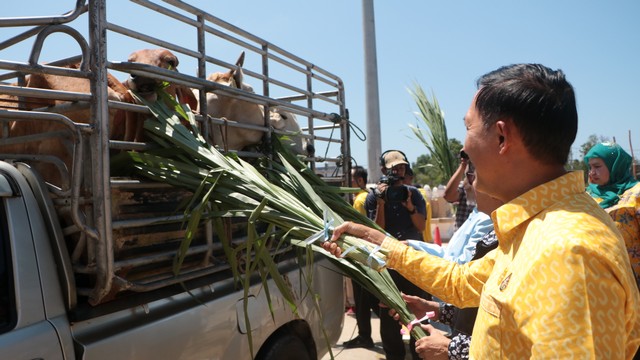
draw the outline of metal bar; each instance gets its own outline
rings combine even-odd
[[[261,38],[241,29],[202,10],[178,0],[163,0],[163,2],[170,4],[187,12],[200,16],[209,21],[225,29],[259,44],[262,46],[267,45],[271,52],[275,52],[295,62],[300,63],[304,66],[308,67],[329,78],[337,81],[341,81],[339,77],[281,48]],[[271,59],[281,62],[277,58],[270,56]],[[140,0],[131,0],[135,2],[143,2]],[[235,43],[234,39],[227,39],[231,41]],[[284,62],[282,63],[285,65],[288,63]]]
[[[50,62],[46,66],[42,65],[36,65],[37,67],[26,63],[6,61],[0,60],[0,69],[11,69],[19,71],[10,72],[0,75],[0,81],[15,78],[19,76],[24,72],[34,73],[34,72],[43,73],[42,70],[51,67],[51,69],[58,69],[63,66],[80,62],[82,58],[81,54],[64,59]],[[59,71],[65,73],[70,71],[79,75],[79,77],[84,77],[88,78],[89,73],[74,69],[63,68],[64,70]]]
[[[92,104],[91,113],[92,124],[96,132],[90,139],[91,147],[91,181],[89,185],[93,195],[93,218],[98,235],[96,247],[96,265],[98,273],[96,277],[96,284],[90,298],[90,302],[97,303],[110,293],[114,271],[114,249],[111,225],[111,194],[109,190],[110,166],[108,146],[109,140],[109,117],[107,101],[108,97],[107,65],[106,10],[106,0],[92,0],[89,5],[89,21],[91,52],[89,61],[92,75],[91,84],[91,91],[95,100]]]
[[[342,143],[343,141],[339,139],[325,137],[314,135],[313,134],[313,139],[332,143]]]
[[[26,17],[0,18],[0,27],[25,26],[39,25],[60,24],[71,22],[87,10],[85,4],[87,0],[77,0],[74,10],[68,12],[60,16],[48,16]]]
[[[220,38],[226,40],[239,46],[247,50],[250,50],[258,54],[262,54],[262,49],[245,41],[241,40],[205,24],[204,28],[207,32]]]
[[[38,26],[30,29],[22,33],[15,36],[4,41],[0,42],[0,50],[2,50],[11,46],[19,43],[33,36],[38,34],[42,29],[43,27],[42,26]]]
[[[315,126],[314,128],[316,131],[321,130],[330,130],[339,129],[340,127],[340,125],[338,124],[333,124],[329,125]]]
[[[86,41],[78,31],[68,26],[60,25],[46,26],[37,34],[29,59],[29,63],[33,65],[38,64],[39,57],[41,52],[44,41],[47,37],[53,33],[58,32],[64,33],[71,36],[78,44],[82,53],[82,60],[80,64],[80,70],[87,72],[89,65],[87,62],[89,47]]]
[[[151,256],[138,257],[130,259],[117,261],[115,262],[114,267],[116,271],[127,268],[151,264],[163,261],[172,260],[175,256],[175,251],[166,251],[155,254]],[[222,250],[222,244],[218,243],[219,244],[211,244],[214,246],[204,245],[196,245],[189,247],[186,254],[187,256],[201,253],[205,253],[213,248],[213,250]]]
[[[90,126],[86,124],[81,124],[75,123],[63,115],[52,113],[45,113],[33,111],[18,111],[0,110],[0,118],[11,119],[15,121],[30,121],[34,120],[58,122],[69,128],[74,141],[73,170],[71,185],[71,190],[72,194],[70,199],[71,205],[71,216],[74,224],[84,232],[95,238],[97,234],[95,230],[82,221],[82,217],[80,213],[78,201],[80,194],[79,184],[82,179],[81,171],[75,171],[82,168],[82,160],[81,156],[84,152],[81,132],[85,129],[86,131],[90,131]]]
[[[90,102],[92,98],[91,94],[56,90],[51,90],[36,88],[29,88],[7,85],[0,85],[0,93],[9,95],[48,99],[53,99],[67,101],[81,101]]]
[[[137,282],[131,282],[118,276],[114,280],[118,286],[131,291],[138,292],[146,292],[158,289],[170,285],[182,283],[194,279],[209,275],[228,269],[228,267],[213,267],[209,266],[195,271],[185,271],[176,276],[172,274],[168,274],[163,278],[159,280],[151,281],[144,283],[139,281]]]
[[[311,138],[310,142],[311,146],[315,147],[314,124],[313,117],[309,116],[308,115],[307,120],[308,131]],[[312,78],[309,72],[306,77],[306,84],[308,93],[313,93],[313,83]],[[313,98],[308,96],[306,100],[308,108],[313,108]],[[313,173],[316,173],[316,169],[317,165],[316,162],[311,162],[310,166]],[[308,64],[307,69],[310,69],[310,66]]]
[[[272,106],[278,105],[290,109],[309,114],[316,118],[331,121],[333,115],[325,113],[268,97],[227,86],[181,73],[144,64],[123,62],[112,62],[110,67],[116,70],[147,76],[160,79],[169,79],[174,82],[187,86],[203,89],[208,91],[215,90],[220,91],[222,94],[235,97],[250,102],[257,103],[263,105],[268,104]]]
[[[339,94],[340,94],[338,90],[331,90],[333,91],[329,91],[319,92],[312,95],[316,96],[333,97],[338,98]],[[278,100],[288,101],[290,102],[295,101],[306,100],[306,96],[300,95],[295,95],[293,96],[279,97]]]
[[[204,19],[200,16],[198,16],[197,31],[197,40],[198,52],[202,55],[206,54],[206,36],[204,28]],[[203,114],[207,114],[208,107],[207,102],[207,94],[203,91],[198,91],[198,101],[199,107],[198,111]],[[206,70],[206,60],[204,56],[199,56],[197,64],[197,73],[198,77],[203,79],[207,77]],[[204,139],[213,139],[213,135],[210,132],[210,126],[202,126]]]
[[[88,72],[76,69],[66,68],[57,66],[29,64],[25,63],[6,61],[0,60],[0,68],[4,69],[13,70],[29,73],[38,73],[55,75],[62,76],[72,76],[82,78],[88,78],[92,75]]]
[[[181,222],[185,219],[184,215],[173,215],[171,216],[167,216],[148,218],[135,219],[119,220],[113,222],[112,228],[115,230],[119,230],[127,228],[139,227],[170,223]]]
[[[197,58],[201,56],[198,52],[192,51],[184,47],[178,46],[167,42],[160,39],[143,34],[126,28],[112,23],[106,23],[106,29],[113,31],[120,34],[153,44],[160,47],[166,48],[170,50]]]

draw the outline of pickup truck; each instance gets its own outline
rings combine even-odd
[[[346,187],[349,168],[348,118],[342,81],[338,77],[274,45],[182,1],[166,0],[161,4],[144,0],[135,0],[130,4],[103,0],[77,1],[74,9],[60,16],[0,18],[0,27],[13,29],[18,34],[0,44],[0,51],[33,39],[30,61],[0,59],[0,95],[18,98],[16,106],[0,106],[1,146],[60,136],[73,151],[72,168],[48,154],[0,153],[0,347],[3,359],[316,359],[327,353],[340,335],[343,318],[343,277],[325,257],[304,255],[289,245],[272,253],[277,269],[293,292],[297,311],[293,312],[271,278],[263,282],[257,274],[241,274],[252,285],[246,295],[238,285],[232,267],[237,262],[228,260],[210,221],[202,222],[185,262],[184,270],[177,275],[172,272],[172,262],[185,232],[180,205],[191,195],[185,190],[131,176],[116,176],[111,173],[111,155],[123,150],[145,151],[147,144],[109,140],[108,116],[110,108],[145,113],[144,107],[106,99],[107,71],[128,75],[132,73],[163,79],[168,74],[151,66],[106,60],[111,37],[118,35],[166,48],[198,64],[198,76],[176,73],[165,79],[205,92],[220,90],[248,101],[287,110],[306,120],[301,133],[317,148],[328,148],[323,158],[312,156],[306,159],[313,172],[322,173],[322,164],[333,172],[323,175],[326,181]],[[245,71],[264,85],[258,93],[229,89],[206,80],[206,66],[230,66],[228,62],[207,54],[203,45],[205,37],[216,36],[233,43],[260,59],[260,71]],[[152,34],[130,29],[130,24],[113,24],[105,15],[110,6],[142,6],[148,13],[193,27],[199,49],[190,49],[154,38]],[[92,93],[75,93],[24,86],[27,75],[48,73],[89,78]],[[52,33],[64,33],[77,41],[82,54],[45,65],[37,61],[45,39]],[[12,121],[54,121],[65,127],[65,131],[12,138],[9,128]],[[285,63],[308,83],[304,90],[268,75],[269,62]],[[36,165],[42,162],[55,163],[68,187],[48,183]],[[241,244],[247,236],[243,218],[230,221],[231,246]],[[59,105],[24,110],[24,97],[61,100]],[[66,116],[67,111],[88,106],[92,117],[85,123],[75,122]],[[70,71],[56,65],[80,58],[92,65],[86,70]],[[268,150],[238,151],[238,156],[254,157],[269,156]],[[317,90],[311,85],[318,79],[331,90]],[[223,122],[197,113],[198,122]],[[303,271],[308,263],[313,262],[312,275]],[[275,130],[265,125],[265,140]],[[87,29],[88,42],[77,28]]]

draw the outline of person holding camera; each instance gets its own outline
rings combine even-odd
[[[446,201],[452,204],[456,204],[455,221],[455,225],[454,230],[459,229],[472,213],[475,206],[475,200],[469,199],[468,200],[466,187],[469,186],[468,181],[465,175],[472,171],[468,167],[468,156],[462,149],[459,154],[460,163],[457,169],[447,183],[443,197]]]
[[[426,203],[421,193],[414,187],[403,184],[404,178],[410,165],[403,152],[396,150],[390,150],[383,153],[380,158],[381,171],[383,175],[377,185],[368,195],[365,204],[366,214],[388,233],[398,240],[418,239],[422,241],[422,233],[425,229],[426,215]],[[404,360],[406,351],[401,332],[401,325],[390,316],[387,311],[380,311],[380,333],[386,358],[390,360]],[[404,278],[397,272],[390,270],[389,272],[399,290],[406,294],[430,298],[428,294]],[[410,344],[412,359],[420,359],[415,351],[415,340],[411,337]]]
[[[381,169],[383,175],[375,188],[369,194],[366,200],[365,205],[369,217],[397,239],[422,239],[422,232],[425,228],[426,212],[426,204],[424,199],[415,187],[402,184],[410,165],[403,152],[391,150],[383,153],[380,159]]]

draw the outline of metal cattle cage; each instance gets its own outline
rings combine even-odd
[[[195,117],[200,123],[239,127],[245,125],[206,116],[205,92],[215,91],[269,108],[277,107],[296,114],[301,122],[302,133],[321,155],[307,158],[309,166],[315,173],[323,165],[337,168],[333,176],[325,176],[326,181],[346,185],[350,155],[348,118],[343,83],[339,77],[271,43],[184,2],[176,0],[153,1],[133,0],[129,2],[98,0],[77,0],[74,8],[65,15],[0,19],[0,31],[10,34],[0,44],[0,54],[18,54],[14,60],[0,55],[0,95],[14,101],[0,101],[1,146],[25,142],[37,142],[54,137],[60,138],[73,154],[70,168],[61,160],[46,154],[7,153],[0,156],[6,160],[53,164],[63,180],[60,184],[47,185],[57,214],[66,222],[56,240],[61,248],[68,246],[72,267],[64,270],[67,282],[75,284],[67,295],[70,308],[75,304],[75,291],[95,305],[112,299],[123,291],[142,292],[229,270],[225,264],[213,260],[222,245],[213,241],[212,224],[206,223],[201,231],[201,241],[191,248],[192,264],[177,277],[169,272],[144,272],[153,263],[169,263],[183,232],[180,227],[183,217],[175,214],[175,208],[186,192],[134,178],[111,176],[110,160],[113,153],[124,150],[145,150],[148,144],[109,139],[109,112],[115,110],[148,113],[147,107],[108,99],[108,73],[121,80],[132,74],[166,81],[200,90],[200,113]],[[58,91],[25,86],[25,77],[33,73],[88,79],[91,93]],[[180,72],[124,61],[127,53],[150,47],[166,48],[180,58]],[[245,51],[248,62],[243,71],[255,89],[255,93],[228,87],[206,80],[207,73],[229,70],[240,51]],[[59,131],[14,138],[9,133],[9,123],[35,120],[59,123]],[[45,63],[39,58],[57,44],[49,40],[52,35],[63,37],[78,49],[77,55],[65,48],[64,56]],[[174,27],[177,41],[155,37],[149,23]],[[139,22],[125,15],[128,7],[143,7],[147,17],[158,20]],[[27,99],[58,100],[57,105],[27,109]],[[65,114],[88,109],[91,116],[84,122],[73,121]],[[265,111],[265,127],[252,127],[264,132],[264,142],[268,143],[275,129],[268,127],[268,111]],[[238,155],[245,158],[265,156],[265,152],[239,151]],[[78,62],[78,68],[63,67]],[[195,68],[192,76],[185,69]],[[131,211],[142,207],[150,211]]]

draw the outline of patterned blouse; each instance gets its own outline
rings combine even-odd
[[[632,267],[635,273],[636,279],[640,287],[640,182],[634,186],[623,193],[620,198],[617,204],[604,210],[612,217],[612,218],[623,236],[630,259]],[[597,203],[601,200],[596,198]]]

